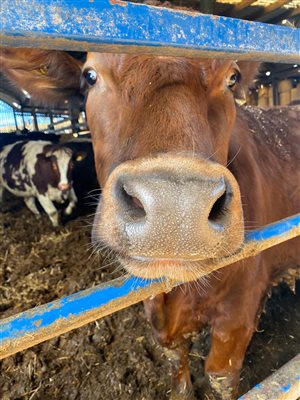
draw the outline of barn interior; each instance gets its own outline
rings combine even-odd
[[[5,145],[21,140],[45,140],[68,143],[79,154],[76,166],[76,189],[79,199],[79,206],[71,216],[63,216],[60,227],[53,227],[45,214],[40,221],[28,210],[21,199],[6,192],[0,210],[0,317],[5,318],[33,307],[115,278],[123,274],[113,256],[105,252],[95,252],[90,243],[90,231],[96,204],[100,194],[93,165],[93,156],[89,129],[84,110],[84,99],[80,98],[76,106],[67,99],[61,108],[47,108],[31,100],[30,93],[14,86],[0,70],[0,151]],[[139,304],[0,361],[0,398],[4,400],[60,399],[93,400],[168,400],[170,373],[168,355],[154,340],[142,306]],[[258,329],[247,351],[240,382],[240,396],[300,352],[300,269],[290,271],[270,291]],[[300,28],[300,0],[171,0],[163,2],[156,0],[149,0],[145,3],[157,6],[182,7],[204,13]],[[300,64],[263,63],[254,85],[247,94],[247,104],[262,107],[300,105]],[[190,352],[193,383],[200,400],[200,388],[202,383],[199,378],[210,343],[209,330],[193,338]],[[79,52],[69,52],[74,57],[83,60],[86,54]]]

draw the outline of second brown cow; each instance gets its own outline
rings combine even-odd
[[[300,136],[296,126],[300,116],[299,108],[279,108],[267,110],[236,106],[235,99],[240,98],[256,72],[256,64],[208,59],[196,60],[180,58],[99,54],[91,53],[82,69],[82,80],[87,92],[86,112],[92,135],[98,178],[103,191],[93,229],[93,241],[103,243],[115,251],[124,267],[131,274],[145,278],[165,278],[185,282],[181,286],[145,302],[145,309],[158,342],[169,348],[173,364],[171,399],[193,399],[193,393],[188,364],[188,352],[191,334],[199,331],[207,324],[211,329],[211,348],[205,364],[206,377],[209,384],[203,391],[209,399],[218,398],[225,400],[235,398],[245,352],[256,326],[266,294],[274,278],[288,267],[295,266],[300,260],[300,242],[296,239],[213,273],[206,266],[207,262],[233,253],[241,246],[245,230],[265,225],[299,212],[300,196]],[[55,80],[55,67],[50,78],[58,87],[63,81],[63,62],[59,69],[60,79]],[[7,75],[14,79],[13,71],[5,69],[5,51],[2,64]],[[63,53],[55,52],[55,62],[65,59]],[[26,70],[29,57],[25,57],[19,66]],[[30,92],[30,88],[23,79],[23,88]],[[75,69],[79,75],[78,61]]]

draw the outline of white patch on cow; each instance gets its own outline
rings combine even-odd
[[[66,184],[70,183],[68,181],[67,175],[70,159],[71,161],[71,154],[63,150],[59,150],[52,153],[57,157],[57,161],[60,174],[60,184]]]
[[[52,153],[57,158],[57,162],[59,174],[60,175],[59,184],[68,184],[68,183],[72,184],[72,182],[69,182],[68,179],[67,175],[70,159],[71,161],[71,154],[65,150],[61,149],[57,150]],[[52,200],[60,203],[64,203],[69,197],[70,193],[70,191],[68,191],[62,192],[59,188],[48,185],[47,196]]]
[[[39,202],[49,217],[54,226],[58,226],[58,213],[52,201],[63,203],[69,200],[69,204],[66,210],[66,214],[70,214],[74,208],[77,202],[77,198],[73,189],[63,192],[56,187],[48,185],[48,190],[44,195],[40,195],[32,181],[32,177],[36,174],[35,166],[38,159],[38,154],[43,153],[45,146],[53,144],[48,141],[30,141],[24,144],[22,151],[23,153],[23,158],[21,159],[19,168],[13,172],[12,177],[16,184],[17,185],[23,184],[24,189],[23,191],[8,186],[2,176],[3,166],[8,154],[16,144],[20,142],[5,146],[0,152],[0,183],[1,193],[4,187],[5,188],[16,196],[26,198],[25,202],[30,210],[36,215],[38,215],[38,211],[35,206],[34,202],[34,198],[37,198]],[[60,176],[59,183],[64,184],[73,183],[68,181],[67,175],[69,163],[71,158],[71,152],[65,149],[59,149],[50,153],[56,156]],[[24,172],[25,167],[27,171],[29,182],[25,184],[25,176]]]

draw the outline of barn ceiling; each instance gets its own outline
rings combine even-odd
[[[171,6],[177,6],[189,8],[205,13],[220,15],[249,20],[278,24],[283,22],[299,27],[300,25],[299,17],[300,13],[300,0],[228,0],[170,0],[166,1],[154,0],[130,0],[131,2],[140,3],[145,3],[153,5],[158,5],[162,4]]]

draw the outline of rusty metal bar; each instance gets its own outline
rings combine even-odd
[[[44,48],[62,50],[135,53],[176,56],[233,58],[288,63],[300,63],[300,33],[298,29],[246,21],[230,18],[149,6],[142,4],[135,4],[114,0],[89,1],[82,0],[1,0],[0,15],[1,45],[12,46]]]
[[[180,283],[165,280],[157,281],[149,281],[132,277],[121,278],[94,287],[24,312],[0,321],[0,359],[62,334],[117,311],[157,294],[168,291]],[[239,251],[232,255],[222,259],[212,261],[207,263],[206,274],[247,257],[254,256],[263,250],[300,235],[300,214],[291,217],[246,234],[244,244]]]
[[[239,400],[299,400],[300,396],[300,353],[298,355],[266,379],[261,383],[257,385],[252,389],[244,395],[239,398]]]

